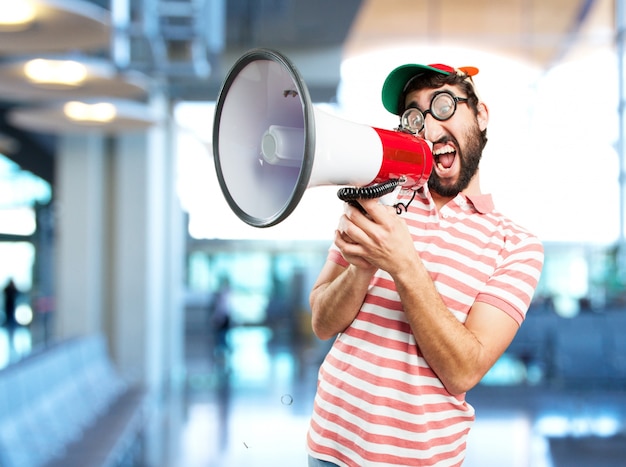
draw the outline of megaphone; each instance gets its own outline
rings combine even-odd
[[[223,194],[232,210],[241,220],[255,227],[268,227],[279,223],[288,217],[299,203],[307,188],[324,185],[352,185],[364,187],[394,179],[404,187],[419,187],[427,181],[433,166],[431,148],[424,139],[401,131],[379,129],[349,121],[322,111],[312,105],[309,92],[299,72],[287,57],[274,50],[259,48],[248,51],[237,60],[225,78],[217,100],[213,132],[213,152],[217,177]]]

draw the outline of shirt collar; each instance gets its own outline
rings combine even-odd
[[[477,194],[469,195],[461,193],[454,199],[458,199],[459,196],[466,198],[473,205],[477,212],[481,214],[487,214],[493,211],[495,207],[492,196],[491,194]],[[430,198],[432,203],[432,197],[429,190],[427,184],[419,189]]]
[[[493,211],[495,207],[494,204],[493,199],[491,194],[479,194],[475,195],[464,195],[473,205],[476,210],[477,211],[482,214],[487,214]]]

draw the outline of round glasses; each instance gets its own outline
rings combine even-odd
[[[422,111],[414,107],[408,108],[401,116],[400,128],[405,131],[415,134],[420,133],[424,127],[426,115],[430,113],[437,121],[445,121],[451,118],[454,114],[456,110],[458,102],[464,103],[469,100],[466,98],[458,97],[447,91],[441,91],[433,96],[428,110]]]

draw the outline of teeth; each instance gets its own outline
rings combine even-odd
[[[441,155],[455,152],[453,148],[450,147],[446,147],[432,153],[435,155]]]
[[[437,168],[440,170],[445,170],[444,166],[439,162],[437,164]]]

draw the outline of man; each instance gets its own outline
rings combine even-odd
[[[322,339],[337,337],[320,370],[317,393],[307,441],[310,466],[459,466],[464,460],[466,438],[474,419],[474,410],[465,400],[465,393],[477,384],[510,344],[526,313],[538,281],[543,263],[543,248],[537,238],[495,210],[490,196],[480,193],[479,164],[487,138],[488,109],[475,90],[472,77],[479,71],[475,68],[456,69],[443,65],[412,65],[398,67],[387,77],[382,90],[384,108],[401,117],[402,124],[432,143],[435,166],[427,185],[416,190],[403,190],[397,197],[409,208],[400,215],[374,200],[359,201],[367,214],[346,203],[327,261],[310,295],[313,331]]]

